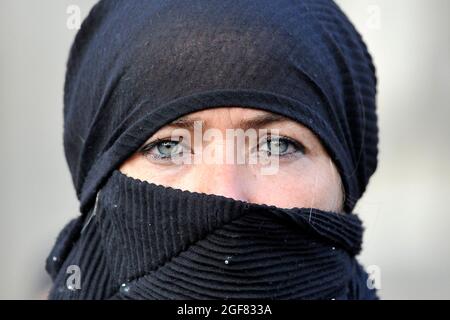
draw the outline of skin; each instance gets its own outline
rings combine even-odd
[[[180,118],[174,126],[167,125],[150,137],[144,145],[121,165],[120,171],[128,176],[153,183],[184,190],[220,195],[253,203],[273,205],[284,208],[302,207],[315,208],[328,211],[341,212],[343,203],[343,191],[341,179],[336,167],[319,140],[309,129],[297,122],[284,117],[270,117],[276,114],[257,109],[236,107],[221,107],[195,112]],[[269,140],[267,135],[259,136],[255,144],[248,142],[246,148],[266,157],[278,157],[278,169],[275,174],[262,174],[261,168],[264,164],[238,163],[214,163],[203,161],[188,163],[175,163],[169,157],[183,149],[183,157],[193,157],[196,152],[194,146],[203,147],[203,154],[212,156],[221,149],[225,156],[226,129],[248,129],[247,125],[256,130],[263,129],[271,130],[277,129],[281,144]],[[194,133],[189,126],[193,120],[202,121],[203,132],[208,129],[214,128],[222,133],[222,137],[194,143],[193,141]],[[190,137],[181,135],[176,130],[182,127],[191,133]],[[158,139],[169,140],[165,145],[161,141],[154,143]],[[294,143],[284,139],[284,137],[290,138]],[[257,145],[260,151],[255,151]]]

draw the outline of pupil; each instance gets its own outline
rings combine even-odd
[[[158,150],[161,154],[166,155],[171,155],[174,151],[175,147],[177,146],[177,142],[175,141],[168,141],[166,142],[162,142],[162,143],[158,145]]]
[[[269,151],[272,153],[277,154],[282,153],[286,151],[287,145],[284,141],[277,139],[275,140],[270,140],[269,143]]]

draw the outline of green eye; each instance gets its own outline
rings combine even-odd
[[[272,139],[268,141],[268,149],[271,154],[279,155],[282,154],[286,153],[289,148],[289,144],[287,141],[278,139],[272,140]]]
[[[158,153],[158,156],[162,158],[171,157],[175,155],[180,153],[180,149],[182,151],[179,141],[165,141],[158,143],[155,147]]]
[[[179,140],[157,140],[148,144],[141,149],[141,153],[145,156],[149,156],[154,159],[159,160],[169,160],[181,156],[186,152],[190,152],[188,147],[187,149],[181,142],[182,138],[181,136]]]
[[[305,151],[304,147],[301,144],[286,137],[275,137],[271,136],[266,139],[266,142],[259,146],[259,151],[266,152],[270,157],[271,155],[278,156],[282,156],[291,154],[299,152],[304,153]]]

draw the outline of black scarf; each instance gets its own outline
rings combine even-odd
[[[68,270],[70,265],[76,265],[81,269],[79,287],[75,289],[66,272],[55,273],[57,286],[53,289],[50,298],[75,299],[231,299],[246,298],[281,299],[372,299],[377,297],[375,291],[367,288],[367,276],[353,256],[360,252],[363,231],[360,219],[355,215],[302,208],[284,209],[279,207],[249,203],[221,196],[185,191],[142,181],[129,177],[115,170],[108,182],[100,191],[95,211],[82,229],[82,239],[76,243],[62,266],[56,269]],[[49,264],[58,264],[52,258]],[[61,244],[69,240],[60,239]]]
[[[81,215],[68,224],[61,233],[47,261],[47,269],[56,282],[50,298],[225,298],[248,297],[284,298],[376,298],[376,293],[366,287],[367,275],[354,257],[361,248],[362,227],[353,210],[377,166],[378,132],[375,104],[376,86],[375,70],[364,42],[340,9],[330,0],[242,0],[237,1],[207,0],[107,0],[95,5],[77,35],[68,60],[64,96],[64,144],[66,156],[80,203]],[[182,116],[196,111],[220,106],[252,107],[283,115],[303,124],[318,136],[340,173],[345,191],[344,213],[333,213],[307,208],[287,209],[245,203],[217,196],[177,191],[124,177],[116,168],[161,127]],[[78,267],[81,274],[80,290],[66,285],[70,266]]]

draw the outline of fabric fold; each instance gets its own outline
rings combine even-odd
[[[294,208],[288,209],[267,205],[250,203],[217,195],[193,192],[159,185],[133,178],[115,170],[101,191],[98,201],[98,210],[84,238],[80,243],[97,243],[86,248],[75,248],[69,260],[76,264],[78,255],[89,256],[90,262],[84,266],[84,273],[92,273],[100,263],[105,263],[103,288],[108,288],[109,295],[102,298],[123,299],[244,299],[258,298],[269,299],[340,299],[348,297],[351,280],[355,281],[353,272],[355,255],[360,252],[363,228],[361,220],[355,215],[331,212],[308,208]],[[60,293],[54,292],[55,299]]]
[[[87,214],[93,205],[97,191],[117,167],[149,137],[164,125],[184,115],[208,108],[230,106],[255,108],[283,115],[304,125],[318,136],[341,174],[346,196],[345,211],[350,212],[364,191],[377,163],[378,131],[375,101],[377,79],[371,57],[361,37],[336,4],[330,0],[268,0],[248,1],[158,0],[146,1],[102,0],[95,6],[84,23],[72,47],[67,69],[64,96],[64,144],[66,156],[80,203],[81,214]]]
[[[83,23],[70,50],[64,88],[64,150],[80,206],[80,215],[64,228],[47,260],[46,268],[54,281],[50,299],[175,299],[179,298],[212,299],[255,298],[280,299],[376,299],[376,292],[367,288],[367,275],[356,258],[361,249],[363,228],[360,220],[352,211],[363,194],[378,163],[378,127],[375,101],[377,80],[371,56],[362,38],[339,7],[331,0],[207,0],[99,0]],[[343,213],[327,212],[312,208],[283,209],[273,206],[253,204],[222,197],[174,189],[125,176],[117,169],[148,139],[161,128],[180,117],[202,110],[218,107],[246,107],[282,115],[305,126],[318,138],[339,172],[345,195]],[[80,270],[81,288],[67,283],[74,275],[67,270]]]

